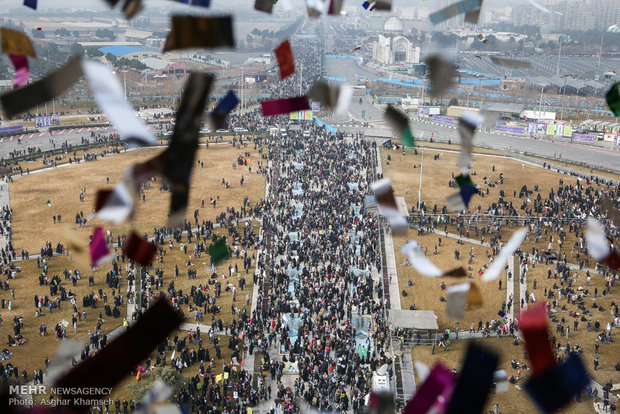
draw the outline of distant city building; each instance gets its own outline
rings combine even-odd
[[[269,56],[262,56],[260,57],[249,57],[246,61],[247,64],[251,64],[258,63],[265,65],[267,65],[271,64],[271,57]]]
[[[612,25],[617,24],[620,19],[620,0],[608,0],[597,2],[594,8],[590,2],[583,0],[547,0],[543,5],[554,12],[550,14],[542,12],[528,3],[514,6],[512,13],[512,21],[516,26],[531,25],[542,26],[544,25],[549,27],[554,31],[559,31],[576,30],[580,31],[595,30],[603,30]]]
[[[391,17],[385,22],[383,31],[386,35],[378,35],[378,39],[373,44],[373,59],[380,64],[415,63],[419,63],[420,53],[420,48],[416,46],[414,47],[410,41],[399,33],[403,33],[403,26],[400,20],[395,17]]]

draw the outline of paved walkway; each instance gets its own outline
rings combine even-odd
[[[5,206],[10,206],[10,197],[8,181],[7,179],[0,179],[0,209]],[[5,249],[6,252],[8,244],[10,238],[10,233],[6,231],[4,235],[0,235],[0,247]],[[10,220],[7,225],[11,226]]]
[[[400,290],[394,250],[394,243],[391,231],[390,231],[388,226],[385,226],[383,230],[384,234],[384,240],[387,270],[389,285],[390,305],[390,309],[394,309],[401,310]]]
[[[381,156],[380,147],[378,144],[376,149],[377,155],[377,159],[376,172],[379,174],[383,174]]]
[[[258,259],[259,255],[263,256],[267,253],[264,247],[264,238],[261,248],[258,252],[257,250],[255,267],[256,283],[253,284],[253,291],[250,311],[249,314],[253,315],[255,310],[257,310],[259,305],[258,301],[260,285],[262,278],[261,271],[258,265]],[[255,350],[251,355],[246,351],[244,358],[245,362],[244,366],[252,376],[258,375],[255,371]],[[270,182],[266,182],[264,199],[267,200],[271,189]],[[262,220],[261,222],[261,226],[259,230],[259,236],[263,236]],[[271,170],[272,162],[269,160],[268,166],[268,170]],[[259,410],[255,409],[256,414],[260,412]]]
[[[519,263],[518,267],[519,271],[519,276],[518,274],[520,284],[519,287],[520,296],[519,297],[519,305],[521,305],[521,301],[523,301],[523,306],[521,306],[521,309],[527,309],[528,305],[527,288],[527,272],[523,266]]]
[[[514,264],[516,256],[513,255],[508,261],[508,272],[506,272],[506,304],[507,306],[506,317],[510,323],[514,318],[514,289],[515,273]],[[508,310],[508,304],[512,301],[512,305],[510,306],[510,310]],[[509,273],[513,276],[508,279],[508,273]]]

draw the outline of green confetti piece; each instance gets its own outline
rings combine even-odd
[[[228,257],[228,248],[226,244],[226,238],[221,238],[210,246],[208,250],[213,265],[216,265]]]
[[[411,129],[409,125],[408,124],[403,132],[402,139],[402,143],[404,147],[412,148],[415,147],[415,141]]]
[[[611,112],[615,114],[615,116],[620,116],[620,82],[616,82],[611,88],[606,95],[606,100]]]
[[[475,187],[471,178],[469,174],[465,175],[462,174],[456,177],[455,176],[455,180],[459,186],[459,187],[463,187],[464,185],[468,184]]]

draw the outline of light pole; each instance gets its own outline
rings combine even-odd
[[[418,195],[418,205],[417,203],[418,214],[420,214],[421,195],[421,191],[423,178],[423,170],[424,152],[424,148],[426,147],[421,147],[422,151],[421,163],[420,174],[419,188]]]
[[[600,48],[599,53],[598,63],[597,68],[600,68],[602,53],[603,41],[604,33],[602,33],[601,38]]]
[[[244,98],[244,68],[242,65],[241,70],[240,90],[241,100],[241,104],[239,107],[239,115],[241,115],[242,114]]]
[[[572,74],[565,74],[563,75],[564,79],[564,85],[562,89],[562,97],[561,102],[562,100],[561,113],[561,119],[563,120],[564,101],[565,91],[566,82],[566,78],[570,76],[576,76],[578,75],[574,74],[570,73]]]
[[[559,48],[557,64],[556,72],[556,76],[558,76],[560,73],[560,61],[562,46],[562,40],[561,36],[558,38],[559,42]]]

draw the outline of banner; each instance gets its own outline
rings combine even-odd
[[[59,125],[60,123],[58,114],[55,114],[51,115],[35,116],[35,128],[48,127],[54,125]]]
[[[452,125],[455,124],[455,119],[454,117],[450,117],[435,115],[433,115],[432,118],[433,120],[441,123],[450,124]]]
[[[300,120],[311,121],[313,118],[312,110],[306,110],[304,111],[298,111],[292,112],[289,114],[290,118],[288,119],[293,120]]]
[[[0,127],[0,134],[16,133],[23,132],[24,130],[24,126],[22,125],[18,125],[16,126]]]
[[[546,134],[549,135],[555,135],[555,133],[556,125],[552,124],[551,125],[547,125],[547,129]]]
[[[525,128],[521,127],[517,127],[503,126],[499,125],[495,127],[495,130],[499,132],[505,132],[513,134],[519,134],[521,135],[525,133]]]
[[[590,135],[574,133],[569,137],[564,137],[567,139],[586,142],[595,142],[597,137],[594,135]]]
[[[546,134],[547,132],[547,124],[542,122],[537,122],[539,123],[533,122],[535,123],[528,123],[528,134],[531,135]]]
[[[572,130],[572,126],[568,124],[564,124],[566,125],[563,125],[563,131],[562,136],[565,137],[572,137],[573,134]]]

